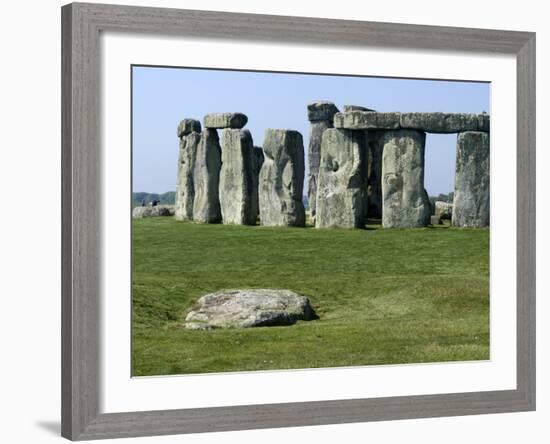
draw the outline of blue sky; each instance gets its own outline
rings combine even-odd
[[[204,115],[211,112],[243,112],[250,118],[246,127],[251,131],[255,145],[261,146],[266,128],[282,128],[298,130],[303,135],[305,150],[307,154],[309,124],[307,117],[307,103],[318,100],[330,100],[341,109],[344,104],[362,105],[379,111],[426,112],[434,111],[455,112],[490,112],[490,84],[484,83],[383,78],[273,73],[154,67],[133,67],[133,191],[162,192],[175,190],[178,150],[177,125],[182,118],[194,118],[202,121]],[[427,134],[425,186],[430,195],[452,191],[454,187],[454,170],[456,135],[443,135]]]

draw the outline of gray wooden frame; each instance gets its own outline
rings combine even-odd
[[[62,7],[62,436],[74,440],[283,427],[534,410],[535,406],[535,33],[293,17],[75,3]],[[516,390],[327,401],[119,413],[99,413],[99,393],[100,191],[100,106],[99,97],[100,59],[99,34],[103,31],[164,34],[261,41],[278,41],[356,47],[369,46],[509,54],[517,56],[517,386]]]

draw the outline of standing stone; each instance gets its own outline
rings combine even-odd
[[[364,228],[366,222],[367,202],[367,183],[368,153],[364,131],[356,131],[340,129],[327,129],[323,134],[321,150],[321,156],[318,181],[316,227],[321,228],[335,227],[344,228]]]
[[[201,133],[201,125],[199,121],[194,119],[187,118],[182,120],[181,120],[178,126],[177,131],[177,137],[180,138],[193,132]]]
[[[456,227],[487,227],[490,223],[490,143],[489,134],[485,132],[465,132],[458,134],[457,143],[454,202],[453,203],[452,225]]]
[[[189,119],[184,119],[178,126],[178,134],[180,137],[178,167],[176,188],[175,207],[175,217],[179,220],[193,220],[193,210],[195,194],[194,173],[197,149],[199,145],[201,136],[197,129],[200,131],[200,122]]]
[[[308,114],[308,119],[310,122],[319,121],[332,121],[335,113],[340,112],[333,102],[325,101],[316,101],[308,104],[307,108]]]
[[[424,132],[409,130],[384,131],[381,140],[383,144],[382,167],[382,190],[383,208],[382,223],[384,228],[400,228],[423,227],[430,223],[431,209],[429,199],[424,187],[424,168],[425,140],[426,136]]]
[[[257,182],[255,178],[255,167],[254,148],[251,134],[248,130],[234,129],[223,129],[221,141],[222,155],[222,165],[220,174],[219,195],[223,224],[255,225],[258,214],[258,195]]]
[[[264,162],[265,158],[262,147],[254,146],[254,151],[253,149],[255,164],[255,169],[256,175],[260,176],[259,175],[260,171]]]
[[[195,163],[194,176],[194,186],[195,192],[193,210],[193,220],[205,223],[217,223],[221,222],[221,212],[219,198],[219,180],[221,164],[221,151],[218,134],[215,129],[206,129],[202,132],[200,143],[197,150]]]
[[[318,101],[308,104],[308,119],[310,123],[308,154],[308,200],[311,218],[314,219],[316,214],[316,199],[318,184],[318,176],[320,160],[320,155],[322,136],[325,130],[333,127],[333,120],[334,116],[339,110],[332,102],[322,101]]]
[[[262,148],[255,145],[253,150],[254,170],[254,176],[253,174],[254,182],[254,189],[255,191],[253,197],[253,210],[255,214],[259,215],[259,194],[258,190],[259,184],[259,174],[265,159],[264,153]]]
[[[259,189],[260,221],[262,225],[275,226],[305,226],[305,212],[303,202],[304,163],[304,151],[302,135],[297,131],[289,130],[266,129],[264,145],[265,159],[259,177]]]
[[[368,189],[367,187],[368,202],[367,217],[374,219],[382,219],[382,160],[383,144],[381,140],[382,139],[383,131],[368,131],[367,136],[369,153],[368,158]]]
[[[441,201],[435,201],[434,206],[435,215],[440,217],[442,219],[452,220],[453,205],[452,203]]]

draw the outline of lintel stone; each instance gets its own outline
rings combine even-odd
[[[383,112],[361,111],[355,110],[341,113],[337,113],[334,117],[334,128],[357,130],[378,129],[392,130],[400,128],[400,112]]]
[[[343,108],[343,112],[356,111],[376,112],[376,110],[368,108],[362,106],[354,105],[344,105]]]
[[[401,128],[406,129],[411,129],[433,133],[455,133],[469,131],[476,131],[489,132],[490,122],[490,118],[489,114],[453,113],[434,112],[430,113],[417,112],[413,113],[401,113]]]
[[[235,113],[212,113],[205,115],[204,120],[204,124],[205,128],[211,128],[222,129],[226,128],[239,129],[244,127],[248,121],[248,117],[242,113],[237,112]]]

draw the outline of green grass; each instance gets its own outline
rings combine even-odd
[[[209,225],[178,222],[171,218],[149,218],[133,220],[133,323],[132,366],[134,376],[193,373],[452,361],[489,359],[489,231],[484,229],[453,229],[449,227],[394,230],[330,230]],[[290,289],[308,297],[320,319],[288,326],[200,331],[184,329],[183,322],[186,314],[200,296],[225,288],[279,288]]]

